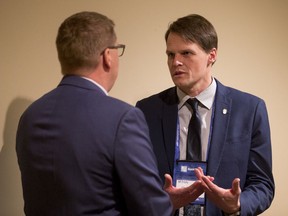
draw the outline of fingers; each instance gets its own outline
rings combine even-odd
[[[198,167],[199,168],[195,168],[194,171],[195,174],[198,179],[201,180],[201,178],[204,174],[202,168]]]
[[[199,180],[196,181],[192,183],[194,184],[192,184],[187,188],[190,188],[191,191],[195,190],[199,190],[200,187],[201,189],[201,181]]]
[[[201,181],[198,180],[196,181],[191,185],[189,187],[190,194],[195,196],[195,199],[204,192]]]
[[[200,167],[196,168],[194,170],[196,176],[200,181],[201,179],[201,177],[204,176],[205,176],[205,175],[202,168]],[[210,181],[214,181],[214,177],[208,176],[206,177],[208,177]]]
[[[205,192],[211,192],[217,190],[218,186],[216,185],[212,182],[214,179],[213,177],[207,176],[202,176],[202,187],[203,187]]]
[[[206,176],[210,179],[209,180],[213,182],[214,181],[214,177],[208,176]]]

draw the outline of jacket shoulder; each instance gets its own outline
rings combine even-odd
[[[223,85],[223,84],[218,81],[217,82],[217,95],[219,96],[223,96],[231,99],[235,103],[246,104],[255,103],[259,103],[260,101],[265,102],[261,98],[257,96],[252,94],[238,89]]]
[[[172,105],[177,103],[178,101],[176,90],[176,87],[172,87],[158,93],[142,99],[137,102],[136,106],[139,107],[145,106],[150,104],[150,105],[154,104],[155,105],[163,104]]]

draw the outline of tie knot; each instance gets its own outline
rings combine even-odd
[[[195,112],[198,110],[198,105],[199,101],[195,98],[191,98],[186,101],[191,107],[194,113]]]

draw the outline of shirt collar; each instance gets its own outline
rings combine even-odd
[[[212,81],[210,85],[203,91],[198,95],[195,98],[200,101],[200,103],[208,109],[210,110],[212,107],[214,99],[216,92],[217,85],[215,80],[212,76]],[[177,95],[179,99],[178,109],[180,109],[191,96],[187,95],[181,90],[177,87]]]
[[[93,80],[89,78],[81,76],[81,78],[83,78],[91,82],[97,86],[107,95],[108,95],[108,92],[99,84]]]

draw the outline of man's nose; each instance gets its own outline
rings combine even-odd
[[[175,66],[179,66],[183,65],[181,55],[177,54],[175,54],[173,61],[173,65]]]

